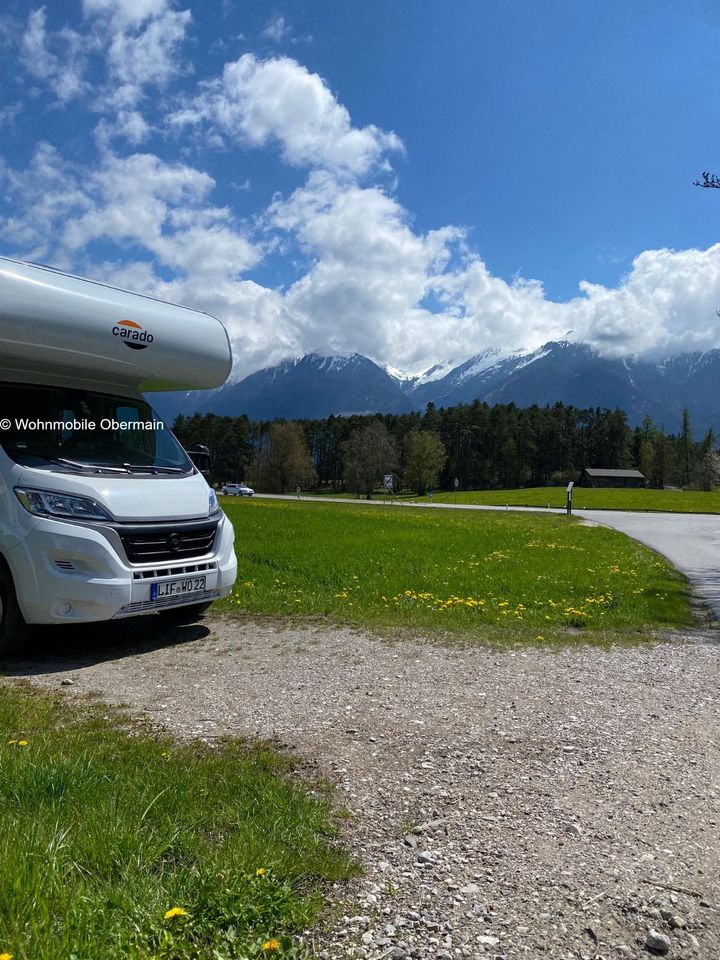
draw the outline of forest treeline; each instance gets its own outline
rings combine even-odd
[[[632,429],[623,410],[581,409],[559,403],[552,406],[520,408],[511,403],[492,406],[479,402],[438,409],[432,403],[421,413],[333,416],[316,420],[250,422],[246,416],[232,418],[208,414],[177,418],[173,430],[187,450],[205,443],[212,457],[211,482],[220,483],[247,481],[264,490],[281,492],[315,487],[369,493],[389,474],[395,475],[395,489],[409,488],[421,493],[433,488],[451,489],[457,479],[460,489],[512,488],[566,483],[577,478],[584,467],[639,469],[653,488],[669,485],[707,489],[720,481],[720,467],[712,431],[695,440],[687,410],[683,414],[676,434],[669,434],[647,417],[639,427]]]

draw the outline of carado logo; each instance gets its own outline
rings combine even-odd
[[[141,350],[146,348],[153,342],[154,338],[152,334],[147,331],[139,324],[130,320],[120,320],[112,329],[113,336],[119,337],[127,347],[136,350]]]

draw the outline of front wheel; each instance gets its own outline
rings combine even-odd
[[[165,622],[173,624],[182,624],[193,623],[202,617],[211,606],[212,601],[203,603],[193,604],[165,610],[158,612]]]
[[[14,585],[11,574],[4,566],[0,564],[0,656],[6,656],[20,651],[30,637],[32,630],[23,617],[17,602]]]

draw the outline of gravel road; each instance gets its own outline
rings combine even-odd
[[[227,733],[271,738],[309,760],[338,784],[338,803],[350,810],[345,839],[364,866],[364,876],[332,891],[340,906],[337,921],[311,937],[319,958],[594,958],[629,957],[720,958],[720,637],[715,628],[611,650],[579,645],[552,652],[530,647],[504,649],[404,639],[387,640],[349,629],[273,625],[214,618],[161,636],[152,622],[80,630],[43,632],[31,661],[14,661],[5,673],[77,695],[94,692],[111,702],[127,704],[180,737],[214,738]]]

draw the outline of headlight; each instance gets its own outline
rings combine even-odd
[[[15,492],[22,505],[32,514],[43,516],[50,516],[99,521],[111,521],[112,517],[108,514],[106,510],[90,498],[80,497],[43,490],[16,487]]]
[[[216,494],[214,490],[210,488],[209,495],[209,500],[208,511],[210,515],[216,512],[220,509]]]

